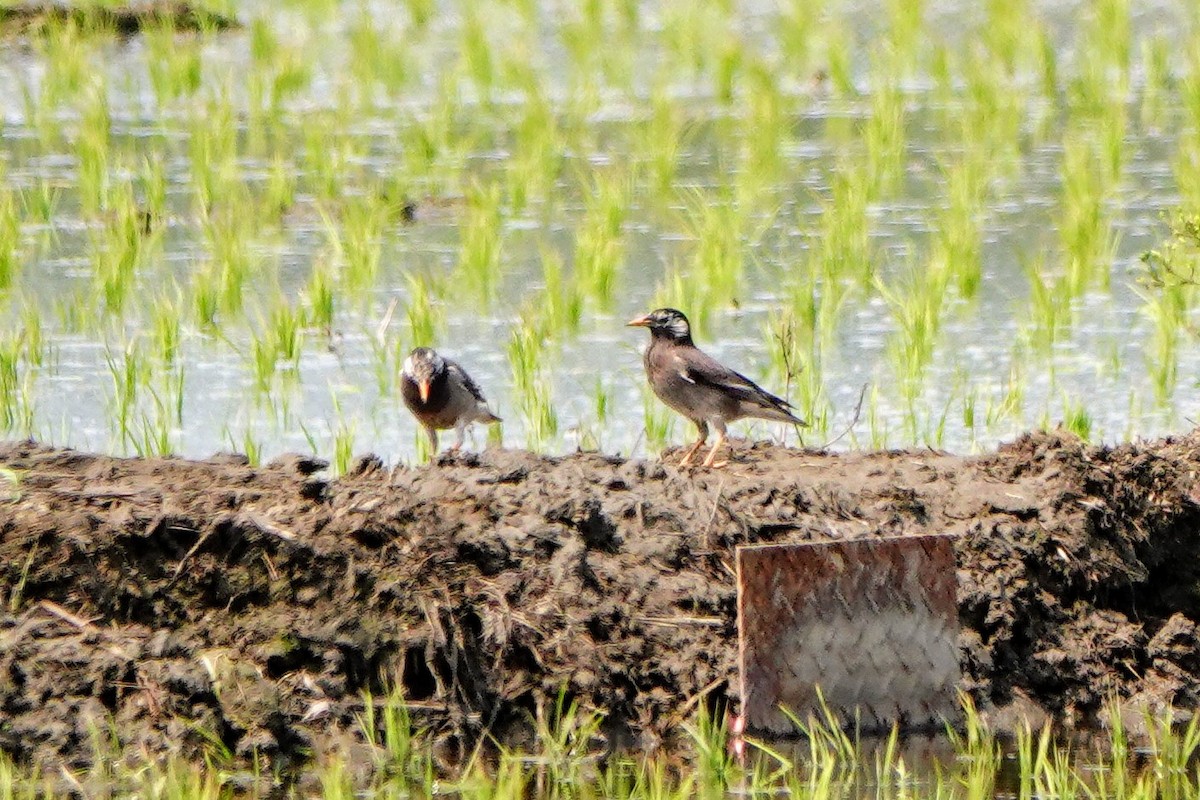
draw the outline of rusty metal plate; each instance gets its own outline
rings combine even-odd
[[[956,568],[952,535],[931,535],[862,539],[852,541],[741,547],[737,552],[739,650],[743,717],[748,729],[777,734],[796,733],[795,726],[780,709],[786,707],[800,720],[823,719],[818,693],[844,726],[857,724],[862,731],[887,730],[896,722],[903,728],[937,727],[961,714],[956,691],[960,676],[957,641]]]

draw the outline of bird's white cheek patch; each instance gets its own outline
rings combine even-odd
[[[413,374],[413,361],[411,356],[406,358],[404,362],[402,367],[402,371],[404,374],[411,375]]]

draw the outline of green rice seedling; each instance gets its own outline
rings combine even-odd
[[[687,206],[685,221],[688,233],[695,241],[689,260],[689,279],[698,282],[703,288],[703,294],[708,303],[702,302],[699,309],[689,307],[703,317],[706,306],[713,302],[729,304],[737,301],[742,288],[745,270],[745,248],[742,238],[745,222],[744,211],[738,207],[728,190],[722,190],[714,195],[695,190],[686,196]]]
[[[123,182],[113,193],[110,212],[101,231],[93,236],[91,259],[97,295],[104,299],[104,308],[110,314],[120,316],[133,289],[138,269],[142,259],[143,237],[141,216],[134,200],[132,186]]]
[[[923,20],[924,2],[907,2],[903,0],[889,0],[886,5],[888,28],[887,45],[891,50],[891,66],[897,78],[909,78],[917,67],[918,45],[922,40],[924,28]]]
[[[713,18],[718,12],[714,4],[704,4],[693,8],[672,7],[663,17],[661,36],[667,62],[665,68],[668,73],[693,78],[700,76],[708,62],[708,58],[717,51],[711,32],[716,24]]]
[[[886,417],[881,411],[881,400],[877,386],[873,384],[867,396],[867,419],[870,447],[874,450],[887,450],[890,434],[889,425]]]
[[[252,61],[251,75],[266,75],[266,101],[270,108],[277,111],[285,100],[297,95],[310,84],[312,77],[312,66],[310,54],[305,51],[305,43],[283,43],[265,18],[259,17],[252,22],[250,28],[250,50]]]
[[[910,266],[909,274],[901,288],[892,288],[879,281],[876,288],[890,308],[896,325],[896,332],[889,342],[889,353],[906,397],[911,401],[919,388],[926,369],[932,359],[941,328],[942,315],[950,269],[944,261],[933,260],[922,267]]]
[[[808,323],[799,322],[794,311],[786,309],[773,315],[767,329],[768,339],[771,343],[772,368],[784,387],[782,396],[795,404],[799,410],[798,415],[809,422],[809,430],[818,435],[827,431],[830,411],[821,375],[821,343]]]
[[[333,444],[334,450],[332,462],[332,468],[335,476],[340,476],[348,473],[353,461],[353,452],[356,436],[356,426],[353,422],[348,424],[339,417],[339,422],[333,433]]]
[[[524,94],[513,129],[512,153],[506,164],[505,173],[506,196],[514,214],[520,214],[530,201],[540,202],[550,196],[562,167],[563,161],[561,135],[557,114],[539,77],[532,75],[524,79]]]
[[[142,229],[156,227],[165,219],[167,212],[167,202],[168,180],[165,163],[160,153],[142,157],[138,183],[141,197],[140,214],[143,222]]]
[[[12,287],[20,271],[21,260],[19,247],[21,239],[21,218],[12,191],[5,186],[0,186],[0,292],[6,291]]]
[[[1181,334],[1186,328],[1189,308],[1188,295],[1193,289],[1180,283],[1163,284],[1155,291],[1138,293],[1143,297],[1141,312],[1152,322],[1153,330],[1150,346],[1146,358],[1156,400],[1160,407],[1165,407],[1169,402],[1177,382],[1178,350]]]
[[[1066,266],[1067,283],[1063,288],[1073,297],[1077,297],[1085,290],[1094,286],[1107,290],[1110,283],[1110,268],[1117,243],[1104,206],[1109,191],[1104,172],[1098,163],[1095,146],[1086,140],[1068,136],[1063,144],[1062,183],[1059,229]]]
[[[382,237],[386,216],[384,206],[377,199],[361,196],[349,199],[344,204],[340,218],[336,222],[326,213],[322,211],[328,244],[343,268],[341,285],[354,296],[363,297],[376,286],[382,251]]]
[[[814,45],[814,40],[819,33],[820,21],[820,9],[802,0],[788,0],[780,6],[775,33],[787,71],[794,75],[811,74]]]
[[[257,467],[262,463],[263,447],[260,441],[255,438],[253,430],[248,427],[243,431],[240,441],[235,440],[231,431],[226,427],[225,432],[225,439],[233,451],[240,452],[246,456],[248,464],[253,467]],[[220,740],[218,736],[216,740],[219,744]]]
[[[597,302],[602,309],[610,308],[618,281],[623,257],[623,225],[629,209],[631,188],[625,174],[597,172],[585,195],[585,211],[576,234],[575,259],[575,284],[583,295]]]
[[[249,242],[253,220],[247,215],[239,214],[235,208],[229,207],[202,219],[202,229],[211,258],[211,279],[215,284],[217,309],[228,314],[236,314],[242,311],[244,289],[254,269],[249,252]]]
[[[1003,392],[998,401],[989,400],[985,416],[985,423],[988,429],[992,431],[1002,420],[1019,420],[1023,418],[1025,403],[1025,384],[1023,374],[1019,366],[1014,364],[1011,368],[1006,382],[1003,387]]]
[[[488,301],[495,296],[495,288],[499,279],[503,233],[503,220],[501,212],[501,187],[495,183],[475,184],[467,194],[467,208],[459,247],[457,271],[464,283],[482,300]]]
[[[150,340],[154,345],[155,355],[166,365],[172,365],[179,360],[182,337],[182,310],[179,289],[175,287],[174,291],[159,293],[150,304]]]
[[[946,184],[945,201],[936,215],[934,226],[938,260],[950,270],[957,292],[966,299],[975,297],[983,277],[981,256],[982,242],[981,221],[985,188],[982,171],[979,162],[973,159],[965,159],[946,168]]]
[[[347,33],[350,73],[354,79],[352,83],[362,94],[361,102],[373,107],[372,91],[378,86],[393,94],[407,87],[416,69],[410,47],[409,31],[400,26],[383,27],[385,21],[371,11],[366,3],[361,3],[350,21]]]
[[[456,76],[446,72],[442,77],[433,100],[427,107],[416,113],[400,127],[400,150],[403,163],[401,172],[411,178],[423,178],[435,175],[447,184],[459,171],[464,152],[469,143],[459,138],[457,134],[458,117],[462,106]]]
[[[581,323],[584,298],[577,281],[569,281],[565,276],[565,270],[562,256],[543,242],[540,248],[543,286],[541,312],[548,331],[576,333]]]
[[[558,418],[553,404],[552,389],[549,381],[545,376],[543,365],[546,354],[546,340],[542,324],[527,310],[513,327],[506,349],[515,391],[526,429],[526,447],[536,450],[543,446],[558,434]]]
[[[20,340],[23,346],[23,357],[26,363],[32,368],[39,368],[45,365],[49,350],[49,346],[44,333],[40,309],[34,303],[26,303],[21,312],[21,327]]]
[[[1010,75],[1003,62],[975,49],[967,51],[963,67],[964,77],[966,84],[961,112],[957,118],[958,140],[964,143],[970,153],[977,154],[981,164],[988,168],[987,177],[1014,170],[1019,162],[1021,127],[1023,121],[1020,91],[1012,85]]]
[[[191,97],[200,89],[202,78],[203,54],[201,37],[179,34],[170,15],[163,15],[155,24],[144,29],[143,36],[147,50],[146,62],[155,96],[160,107],[164,107],[177,99]]]
[[[314,265],[303,293],[305,310],[304,321],[305,326],[321,331],[327,339],[332,336],[335,311],[336,281],[333,268],[325,258],[318,258]]]
[[[22,206],[25,218],[32,223],[45,226],[51,225],[55,218],[62,199],[63,190],[49,179],[39,178],[34,185],[22,193]],[[0,263],[3,259],[6,236],[11,234],[5,230],[7,215],[10,211],[5,209],[5,198],[11,199],[11,190],[0,190]],[[19,236],[12,234],[14,243]]]
[[[1084,441],[1090,441],[1093,431],[1093,420],[1082,402],[1074,403],[1064,395],[1063,400],[1063,427]]]
[[[547,709],[542,703],[537,706],[534,719],[535,739],[540,747],[534,766],[536,790],[540,796],[562,792],[575,793],[588,783],[584,770],[599,758],[595,748],[602,731],[603,717],[597,712],[581,709],[576,701],[568,699],[565,686],[560,690],[552,707]]]
[[[695,766],[698,785],[703,788],[703,795],[719,797],[724,797],[735,782],[739,772],[735,755],[729,746],[729,731],[728,722],[724,717],[712,714],[704,703],[700,703],[693,721],[684,725],[696,754]]]
[[[0,339],[0,422],[5,432],[19,431],[28,434],[32,433],[34,415],[32,385],[33,376],[24,357],[25,345],[23,334],[10,334]]]
[[[201,329],[211,333],[217,331],[217,319],[221,306],[221,292],[219,282],[219,271],[210,262],[198,265],[193,277],[189,292],[194,320]]]
[[[816,237],[814,260],[822,276],[822,288],[834,290],[839,283],[854,279],[868,287],[875,278],[868,237],[869,229],[867,209],[870,190],[865,175],[852,164],[843,162],[833,173],[830,184],[831,194],[830,200],[824,204]],[[834,309],[840,306],[840,301],[829,306]]]
[[[127,782],[131,793],[147,800],[222,800],[229,792],[225,776],[208,764],[193,763],[174,757],[162,762],[150,762],[143,768],[132,771]]]
[[[46,108],[52,109],[76,99],[92,76],[90,61],[93,51],[93,43],[75,20],[70,19],[63,21],[52,21],[41,30],[42,35],[33,38],[32,43],[47,71],[42,82],[39,104]]]
[[[763,199],[770,197],[770,189],[774,187],[783,168],[782,151],[789,133],[789,122],[794,113],[788,96],[782,89],[776,69],[756,58],[746,66],[743,95],[739,104],[742,110],[738,136],[741,143],[742,156],[737,176],[738,198],[743,207],[752,207]]]
[[[481,4],[471,4],[465,8],[460,30],[461,36],[459,51],[463,72],[471,78],[480,99],[486,102],[490,101],[496,78],[496,68],[494,56],[494,48],[488,36],[488,21],[484,17],[485,6]]]
[[[1039,354],[1047,354],[1073,324],[1075,315],[1072,302],[1077,295],[1072,293],[1073,278],[1069,276],[1053,277],[1045,274],[1045,269],[1040,259],[1025,264],[1030,283],[1030,293],[1027,305],[1031,319],[1031,326],[1025,329],[1025,337]]]
[[[217,95],[199,103],[189,122],[189,135],[187,141],[192,188],[198,212],[206,219],[211,216],[214,206],[218,201],[231,202],[236,198],[235,187],[238,183],[237,152],[236,134],[237,130],[236,118],[232,103],[227,96]]]
[[[251,364],[257,388],[264,392],[269,390],[273,379],[281,365],[294,373],[299,372],[304,314],[279,298],[273,303],[266,319],[260,319],[260,329],[251,342]]]
[[[84,213],[95,214],[105,208],[108,188],[111,121],[107,88],[101,80],[96,79],[91,84],[81,101],[83,105],[80,110],[80,128],[75,145],[75,153],[78,163],[77,188]]]
[[[417,32],[422,32],[434,17],[437,9],[436,0],[405,0],[404,5],[408,12],[409,18]]]
[[[321,789],[320,796],[323,800],[355,800],[356,794],[349,768],[344,757],[340,755],[334,755],[329,757],[318,767],[318,777]]]
[[[266,179],[261,190],[260,201],[263,215],[268,219],[279,220],[295,203],[297,166],[283,154],[275,153],[267,170]]]
[[[649,115],[642,129],[636,136],[635,151],[640,154],[641,164],[646,173],[646,181],[650,196],[661,201],[673,197],[680,154],[685,145],[687,136],[682,108],[661,85],[656,85],[651,94]]]
[[[670,442],[674,425],[674,418],[659,400],[652,393],[649,389],[644,387],[642,391],[643,419],[643,429],[648,450],[656,452],[666,447]]]
[[[870,98],[871,113],[864,125],[862,135],[866,149],[866,173],[871,198],[887,197],[894,192],[902,175],[905,150],[905,123],[904,100],[897,83],[896,66],[893,62],[894,56],[886,53],[873,67],[873,72],[878,82],[873,87]]]
[[[110,421],[113,427],[114,438],[122,447],[135,446],[139,442],[136,425],[140,389],[149,383],[151,375],[151,365],[144,355],[137,339],[131,339],[118,354],[110,346],[105,348],[105,358],[112,383],[113,393],[110,399]]]
[[[1184,208],[1200,208],[1200,134],[1185,131],[1180,137],[1172,162],[1172,171]],[[1200,83],[1196,92],[1200,95]]]
[[[407,297],[405,305],[405,314],[410,342],[413,347],[422,346],[432,346],[436,343],[437,333],[444,323],[444,313],[438,301],[440,288],[429,278],[415,273],[410,273],[405,276],[407,288]]]
[[[353,162],[353,146],[351,138],[344,129],[335,112],[329,111],[310,115],[303,130],[303,153],[301,161],[305,186],[325,206],[335,206],[341,201],[344,177],[348,171],[348,164]]]

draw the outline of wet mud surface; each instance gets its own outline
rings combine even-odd
[[[957,533],[963,686],[998,727],[1045,714],[1079,725],[1095,723],[1111,692],[1135,704],[1200,703],[1200,492],[1200,436],[1098,449],[1057,434],[1032,434],[989,454],[965,458],[926,451],[832,454],[741,443],[724,470],[683,472],[665,464],[584,454],[553,458],[507,450],[447,458],[429,467],[391,469],[368,457],[344,478],[328,480],[317,461],[290,456],[256,469],[229,455],[205,461],[118,459],[24,443],[0,444],[0,464],[17,472],[18,484],[0,483],[0,749],[23,761],[87,764],[99,730],[133,752],[197,754],[217,745],[244,759],[258,753],[284,765],[361,744],[356,721],[366,696],[402,686],[417,724],[430,728],[448,759],[487,732],[505,741],[528,734],[531,719],[564,689],[570,698],[607,712],[610,737],[634,748],[663,745],[696,703],[737,704],[734,551],[738,544],[940,532]]]

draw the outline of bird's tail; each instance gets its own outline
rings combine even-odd
[[[804,420],[796,416],[789,411],[786,405],[777,405],[779,406],[765,407],[753,415],[759,418],[773,421],[788,422],[797,425],[806,427],[809,424]]]
[[[485,424],[489,424],[502,422],[503,420],[486,407],[481,407],[475,419],[476,421]]]

